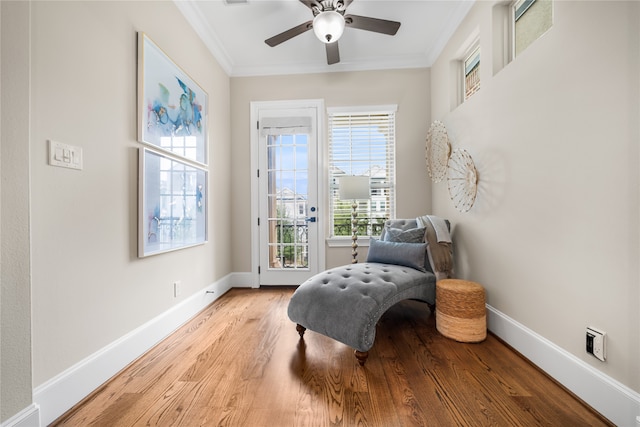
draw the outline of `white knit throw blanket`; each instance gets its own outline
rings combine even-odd
[[[444,219],[430,215],[425,215],[416,218],[418,227],[425,227],[426,231],[427,251],[430,263],[434,271],[437,280],[448,278],[452,278],[454,273],[453,268],[453,255],[451,237],[446,223]]]

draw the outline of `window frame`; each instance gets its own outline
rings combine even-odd
[[[513,22],[517,22],[521,16],[522,17],[533,4],[537,0],[515,0],[512,6],[513,8]]]
[[[463,103],[470,99],[473,95],[479,91],[481,87],[480,71],[481,59],[481,51],[479,41],[478,40],[472,44],[467,53],[461,61],[462,71],[462,75]],[[467,77],[473,73],[477,73],[477,83],[472,91],[468,93]],[[468,66],[467,63],[471,61],[472,63],[471,68],[467,71]]]
[[[518,22],[539,0],[513,0],[509,9],[510,41],[511,48],[510,51],[510,58],[513,60],[525,51],[551,29],[553,28],[554,22],[554,0],[547,0],[550,4],[550,21],[544,30],[537,33],[536,37],[532,39],[518,52],[517,49],[517,31],[516,27]]]
[[[327,187],[326,196],[327,213],[326,218],[326,240],[329,247],[350,247],[352,243],[351,234],[342,236],[334,236],[334,195],[337,191],[337,179],[341,174],[333,174],[334,163],[331,152],[333,145],[332,125],[334,121],[334,116],[348,116],[359,117],[376,114],[389,114],[391,122],[390,131],[391,129],[390,141],[386,145],[386,163],[391,165],[391,170],[388,177],[389,183],[382,185],[371,185],[371,195],[378,194],[384,189],[389,189],[389,198],[388,219],[395,219],[396,199],[396,122],[397,104],[387,105],[343,107],[333,107],[327,108],[327,133],[326,146],[324,150],[327,165],[325,182]],[[370,238],[379,236],[358,234],[358,246],[368,246]],[[378,204],[371,197],[367,203],[367,212],[371,212]]]

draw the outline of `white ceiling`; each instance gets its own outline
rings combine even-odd
[[[245,3],[229,4],[223,0],[174,0],[178,8],[200,36],[227,74],[231,76],[243,76],[405,68],[428,67],[432,65],[451,36],[476,0],[353,0],[346,13],[402,22],[400,28],[395,37],[347,27],[339,42],[341,63],[327,66],[325,46],[317,39],[312,31],[308,31],[275,47],[269,47],[264,40],[314,18],[311,10],[298,0],[249,0]]]

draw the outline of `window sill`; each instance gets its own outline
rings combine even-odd
[[[328,247],[352,247],[352,241],[351,237],[343,236],[345,237],[337,237],[327,238],[326,240]],[[359,247],[369,247],[370,237],[368,236],[358,237],[357,243]]]

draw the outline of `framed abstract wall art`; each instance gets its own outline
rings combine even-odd
[[[139,233],[138,256],[143,257],[202,244],[207,241],[207,170],[164,153],[148,148],[140,148],[139,153]]]
[[[207,164],[207,122],[208,96],[206,92],[166,55],[145,33],[138,32],[138,140],[200,164]]]

